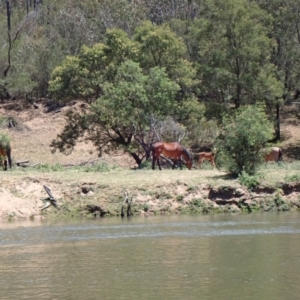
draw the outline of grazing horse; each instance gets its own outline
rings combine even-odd
[[[264,159],[266,163],[270,161],[274,161],[277,162],[282,161],[282,150],[278,147],[272,147],[270,152],[264,156]]]
[[[197,162],[200,168],[201,166],[201,165],[204,160],[208,160],[211,164],[214,169],[215,167],[215,153],[213,152],[201,152],[199,153],[198,154],[198,162]]]
[[[152,168],[154,171],[155,167],[156,160],[160,170],[161,170],[161,168],[159,160],[160,155],[163,155],[172,159],[177,162],[180,162],[182,156],[184,160],[184,162],[189,170],[191,169],[192,165],[192,159],[189,153],[183,146],[176,142],[169,143],[163,142],[158,142],[153,144],[151,149],[153,161],[152,162]]]
[[[5,171],[6,169],[7,171],[7,161],[8,159],[9,166],[11,170],[12,165],[11,154],[11,147],[9,146],[5,146],[7,147],[0,147],[0,156],[2,165]],[[7,156],[7,160],[6,158]]]

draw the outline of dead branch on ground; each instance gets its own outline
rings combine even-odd
[[[42,200],[46,202],[45,204],[41,209],[41,211],[47,208],[51,205],[55,207],[56,209],[60,209],[59,208],[57,205],[57,201],[52,194],[51,190],[46,186],[44,184],[43,186],[45,189],[49,197],[50,198],[48,198]]]

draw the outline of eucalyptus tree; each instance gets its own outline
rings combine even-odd
[[[55,64],[61,56],[56,50],[59,46],[59,39],[48,26],[48,9],[46,3],[43,7],[40,1],[32,1],[31,7],[27,1],[5,1],[9,4],[9,13],[2,9],[3,16],[0,20],[0,26],[3,30],[0,31],[0,68],[2,75],[1,81],[5,87],[5,90],[9,95],[17,97],[24,97],[34,93],[38,95],[45,95],[47,91],[49,75]]]
[[[16,46],[19,40],[22,31],[27,22],[24,19],[25,15],[25,11],[23,12],[18,9],[17,2],[13,8],[10,2],[11,1],[8,1],[0,3],[0,21],[1,34],[0,37],[0,75],[0,85],[1,99],[5,93],[8,95],[8,91],[7,87],[8,81],[8,76],[12,66],[14,53],[16,52]],[[12,11],[14,12],[12,15]]]
[[[144,0],[142,1],[132,1],[141,4],[146,7],[147,19],[151,21],[154,25],[160,25],[165,23],[169,23],[172,19],[179,19],[183,20],[195,18],[199,10],[199,5],[197,0]]]
[[[141,26],[137,27],[135,31],[134,39],[138,44],[139,49],[138,56],[138,60],[141,66],[146,72],[152,67],[164,67],[170,78],[177,83],[180,87],[176,96],[177,106],[178,104],[177,119],[182,121],[188,119],[191,115],[186,114],[188,107],[193,106],[197,110],[196,106],[194,88],[196,85],[196,71],[192,63],[186,59],[186,48],[183,40],[174,33],[167,24],[160,26],[153,25],[149,22],[144,22]]]
[[[270,38],[274,40],[272,51],[271,61],[276,67],[276,77],[284,84],[284,90],[281,96],[282,102],[283,104],[289,101],[298,99],[300,96],[300,67],[300,0],[286,0],[282,1],[276,0],[273,1],[265,0],[256,1],[264,11],[273,16],[273,27],[269,34]],[[277,104],[276,107],[276,116],[277,122],[276,127],[277,139],[280,139],[280,111],[281,105]],[[268,103],[270,112],[275,112],[274,103]]]
[[[140,157],[138,147],[131,143],[135,137],[140,141],[140,136],[145,134],[149,125],[149,120],[153,114],[160,118],[171,114],[174,106],[174,96],[178,89],[178,85],[170,80],[163,68],[152,68],[146,76],[143,73],[138,63],[128,60],[118,66],[114,78],[111,82],[106,81],[102,86],[103,92],[103,96],[92,103],[90,111],[83,114],[71,112],[67,115],[67,124],[63,131],[52,144],[53,150],[58,149],[63,152],[67,152],[72,150],[77,140],[82,137],[86,140],[92,141],[99,151],[114,149],[120,147],[132,155],[139,166],[145,156],[145,152],[150,150],[146,147]],[[145,143],[143,146],[148,147]]]
[[[136,43],[130,39],[128,35],[123,30],[117,29],[112,29],[107,31],[104,43],[97,43],[91,47],[83,46],[77,56],[67,56],[61,65],[58,66],[53,70],[50,82],[49,90],[51,97],[61,101],[66,102],[75,98],[84,100],[89,103],[91,103],[103,95],[103,85],[106,81],[110,81],[114,80],[117,69],[120,64],[129,59],[134,60],[137,56],[136,54],[138,50]]]
[[[217,111],[216,107],[221,105],[222,109],[228,110],[232,107],[238,108],[242,105],[251,104],[258,102],[277,102],[282,92],[282,84],[275,75],[276,69],[271,60],[273,41],[270,36],[272,17],[263,10],[253,1],[241,0],[230,0],[226,1],[216,0],[208,0],[202,16],[191,24],[188,31],[187,42],[191,57],[197,64],[199,83],[199,97],[204,100]]]

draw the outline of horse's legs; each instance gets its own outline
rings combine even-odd
[[[174,171],[175,168],[175,164],[176,166],[177,161],[174,160],[173,163],[172,168]]]
[[[199,155],[197,163],[200,168],[201,165],[201,159],[200,155]]]
[[[211,164],[214,169],[215,167],[215,165],[214,158],[211,159]]]
[[[152,168],[154,171],[155,167],[155,162],[156,158],[154,154],[153,156],[152,161]]]
[[[198,163],[199,167],[200,168],[201,168],[203,160],[203,158],[199,159]]]
[[[159,168],[159,170],[163,170],[161,168],[159,157],[158,155],[157,160],[157,164]]]
[[[180,158],[179,160],[179,164],[181,171],[182,169],[182,162]]]
[[[174,157],[173,162],[172,168],[174,171],[176,165],[177,168],[177,166],[179,161],[175,158]]]
[[[7,160],[5,158],[3,162],[4,162],[4,169],[6,172],[7,168]]]
[[[173,168],[174,170],[176,165],[177,167],[179,164],[180,169],[182,169],[182,163],[180,162],[182,162],[180,157],[175,158],[177,157],[175,157],[173,160],[172,170]]]
[[[155,170],[155,161],[157,161],[157,164],[159,168],[160,171],[161,169],[159,158],[159,155],[157,158],[154,154],[153,156],[152,165],[152,169]]]
[[[8,150],[7,148],[7,162],[11,170],[12,166],[11,151],[10,147]]]

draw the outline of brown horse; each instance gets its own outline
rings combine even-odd
[[[198,154],[198,162],[197,162],[200,168],[201,166],[201,165],[204,160],[208,160],[211,164],[214,169],[215,167],[215,153],[213,152],[201,152],[199,153]]]
[[[160,155],[163,155],[172,159],[176,162],[180,162],[181,161],[181,157],[183,157],[184,161],[183,161],[186,165],[188,169],[191,169],[192,165],[192,159],[189,153],[183,146],[176,142],[169,143],[163,142],[158,142],[153,144],[151,149],[153,161],[152,162],[152,168],[154,171],[155,167],[155,162],[156,160],[160,170],[161,170],[161,168],[159,160]]]
[[[264,156],[264,159],[266,163],[270,161],[274,161],[277,162],[282,161],[282,150],[278,147],[272,147],[270,152]]]
[[[0,150],[0,156],[2,165],[5,171],[6,169],[7,171],[7,159],[9,164],[10,169],[12,168],[11,151],[11,147],[9,146],[5,147],[1,147]]]

